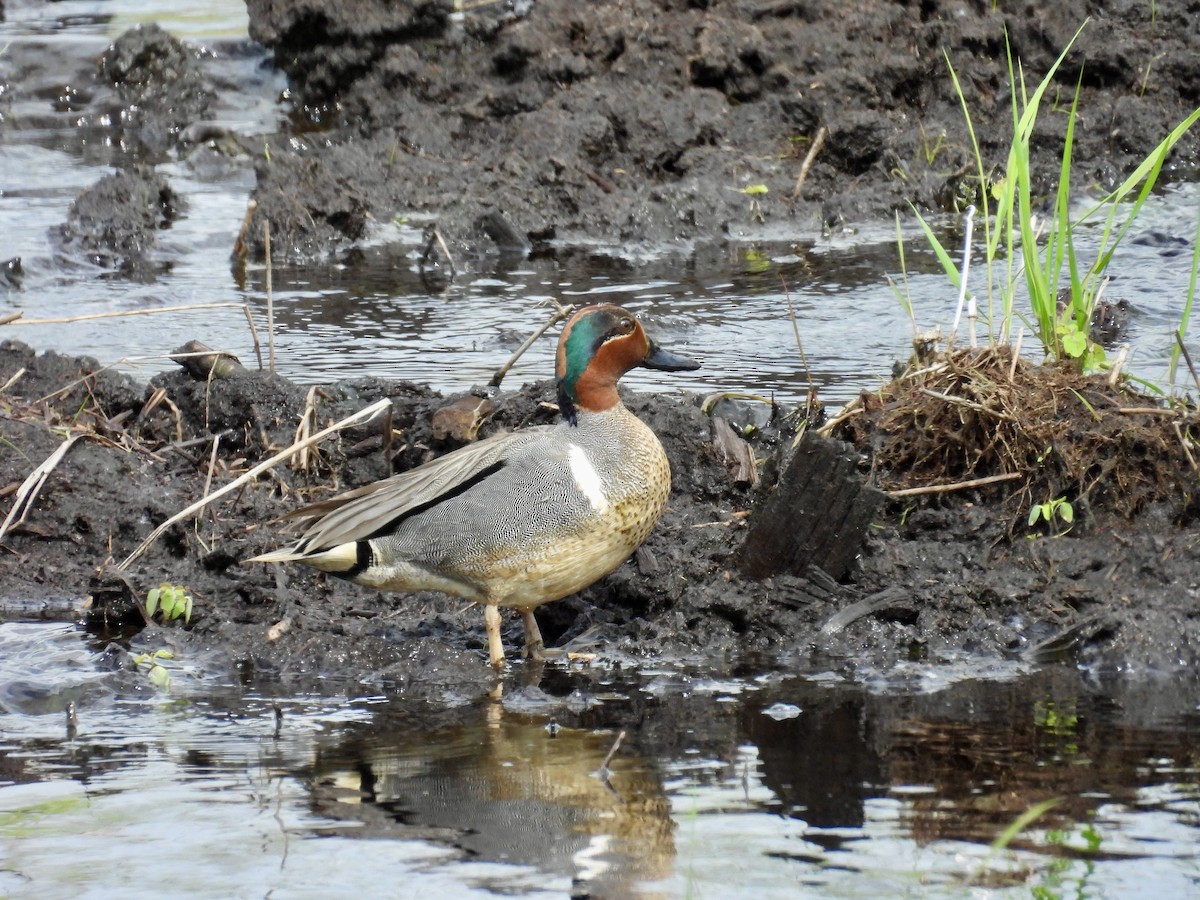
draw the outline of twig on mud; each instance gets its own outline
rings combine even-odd
[[[211,488],[212,480],[215,470],[217,455],[221,437],[220,433],[213,435],[212,446],[205,484],[202,496],[207,497]]]
[[[825,125],[821,125],[815,135],[811,147],[802,163],[793,189],[789,197],[789,201],[794,202],[798,199],[809,174],[810,170],[828,135],[828,129]]]
[[[275,371],[274,318],[272,279],[272,266],[270,236],[270,224],[268,220],[263,222],[264,251],[266,268],[265,273],[265,285],[267,304],[268,334],[268,372],[273,375]]]
[[[282,462],[301,450],[321,440],[326,436],[350,425],[373,418],[391,405],[391,399],[383,398],[370,406],[332,425],[299,443],[291,445],[248,471],[233,481],[174,515],[160,525],[132,552],[115,568],[122,570],[127,568],[173,525],[191,516],[212,502],[229,493]]]
[[[841,424],[863,413],[864,407],[861,396],[855,398],[843,407],[842,413],[830,420],[823,426],[817,430],[817,433],[826,437],[831,436],[836,428]]]
[[[887,492],[889,497],[895,498],[928,494],[946,493],[1018,479],[1025,477],[1020,473],[1015,472],[1004,474],[984,477],[955,483],[924,486],[897,490]]]
[[[967,399],[946,394],[927,388],[922,388],[921,393],[946,402],[967,407],[1007,421],[1017,421],[1013,416],[1001,411]]]
[[[62,459],[73,444],[81,438],[89,435],[78,433],[67,437],[60,446],[36,468],[28,476],[17,491],[13,505],[0,528],[0,542],[4,539],[10,528],[23,522],[27,513],[35,500],[49,475]]]
[[[304,408],[294,436],[294,443],[301,443],[312,434],[316,421],[316,400],[320,389],[314,385],[307,393]],[[299,453],[295,461],[294,468],[307,475],[310,464],[310,446],[305,446]]]
[[[144,405],[138,416],[139,421],[144,420],[161,404],[170,409],[174,417],[176,437],[176,444],[182,443],[183,439],[182,419],[179,409],[168,397],[166,389],[158,388]]]
[[[844,608],[833,614],[819,627],[819,633],[826,636],[834,634],[843,630],[855,621],[887,608],[903,607],[911,610],[915,605],[912,600],[906,598],[907,593],[905,589],[895,586],[884,589]]]
[[[569,304],[564,306],[551,299],[555,307],[555,311],[543,326],[535,331],[494,374],[489,382],[490,387],[499,387],[504,377],[521,356],[544,334],[553,326],[569,316],[575,310],[574,306]]]
[[[1116,412],[1123,415],[1140,415],[1174,417],[1179,417],[1185,414],[1181,410],[1168,408],[1156,407],[1117,407]]]
[[[37,319],[22,319],[10,324],[29,325],[67,324],[83,321],[87,321],[110,318],[116,318],[186,311],[245,307],[242,303],[220,302],[222,303],[193,304],[168,307],[87,314],[69,317],[57,317]],[[144,357],[144,359],[155,359],[161,357]]]
[[[6,393],[26,372],[25,368],[21,366],[0,388],[0,394]]]
[[[253,343],[253,348],[257,358],[259,372],[263,371],[263,361],[260,343],[256,327],[254,323],[249,304],[243,304],[243,309],[251,335]]]

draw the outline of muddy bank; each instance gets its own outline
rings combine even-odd
[[[966,208],[976,171],[971,143],[945,59],[949,55],[966,93],[986,170],[1000,177],[1012,131],[1005,38],[1036,85],[1088,15],[1090,20],[1057,76],[1032,163],[1047,190],[1058,177],[1066,108],[1078,82],[1082,85],[1074,152],[1080,188],[1109,190],[1200,102],[1200,26],[1187,11],[1133,1],[1044,7],[962,2],[869,2],[843,6],[790,2],[679,2],[482,4],[457,17],[448,0],[282,4],[249,0],[250,32],[289,77],[296,144],[275,143],[270,162],[259,163],[256,223],[270,219],[281,257],[344,246],[362,238],[362,215],[345,216],[345,203],[356,201],[379,223],[400,215],[436,220],[454,242],[490,246],[478,222],[489,211],[499,211],[529,243],[659,244],[723,239],[773,229],[815,234],[918,209],[940,211]],[[306,203],[309,180],[339,184],[343,195],[333,207],[309,201],[307,222],[295,215]],[[1194,169],[1200,137],[1193,133],[1174,154],[1182,175]],[[251,230],[252,255],[261,257],[257,228]]]
[[[283,466],[154,542],[121,580],[96,571],[130,553],[157,525],[204,494],[211,466],[214,489],[293,441],[307,392],[280,378],[253,372],[205,384],[180,371],[141,385],[85,359],[67,358],[10,342],[0,345],[0,375],[6,382],[23,369],[0,398],[0,481],[7,496],[71,434],[80,436],[50,473],[37,501],[5,538],[0,567],[0,596],[8,598],[119,598],[124,580],[135,599],[163,581],[187,586],[196,601],[190,626],[154,625],[138,639],[145,645],[164,641],[196,659],[214,653],[247,675],[315,677],[324,673],[434,688],[490,684],[481,611],[434,594],[390,596],[295,567],[243,566],[239,561],[280,542],[281,533],[267,521],[309,499],[376,479],[459,445],[458,437],[434,435],[433,415],[452,401],[415,385],[371,380],[328,385],[315,393],[317,424],[336,420],[384,396],[393,400],[390,439],[382,421],[350,430],[324,444],[307,472]],[[1010,519],[971,498],[888,506],[880,512],[860,559],[840,585],[822,577],[780,576],[760,581],[740,575],[735,558],[755,503],[754,491],[737,482],[713,441],[713,423],[694,397],[628,395],[628,405],[661,435],[675,471],[670,507],[641,554],[592,588],[537,612],[547,641],[599,653],[599,665],[674,664],[693,658],[719,670],[803,661],[871,669],[902,661],[1073,659],[1092,668],[1137,673],[1177,671],[1200,662],[1200,621],[1194,616],[1196,577],[1190,551],[1200,536],[1194,525],[1175,525],[1166,503],[1144,513],[1137,526],[1096,513],[1090,526],[1068,537],[1006,540]],[[549,421],[553,386],[545,382],[497,394],[480,433]],[[768,458],[790,434],[788,422],[760,431],[754,451]],[[520,623],[506,617],[506,644],[520,646]]]

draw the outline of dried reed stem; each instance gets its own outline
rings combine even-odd
[[[798,199],[809,174],[810,170],[828,135],[828,129],[825,125],[821,125],[815,135],[811,147],[802,163],[792,192],[789,197],[790,202],[794,202]]]
[[[561,305],[553,300],[555,307],[555,311],[548,320],[527,339],[509,359],[494,374],[489,382],[491,387],[499,387],[504,377],[521,356],[545,333],[556,324],[569,316],[576,308],[572,305]]]
[[[391,399],[383,398],[370,406],[332,425],[299,443],[291,445],[248,471],[233,481],[174,515],[160,525],[131,553],[116,568],[124,570],[135,561],[164,533],[173,525],[191,516],[212,502],[246,484],[306,447],[341,429],[358,422],[371,419],[391,405]]]
[[[263,225],[264,241],[264,251],[266,267],[265,278],[265,286],[267,302],[268,332],[268,370],[270,374],[275,374],[274,315],[272,281],[273,274],[272,265],[269,221],[264,221]]]
[[[39,466],[34,469],[17,490],[13,505],[0,528],[0,542],[4,539],[10,528],[24,521],[25,517],[35,500],[49,475],[62,459],[73,444],[81,438],[90,435],[82,434],[69,435]]]
[[[1014,472],[975,479],[954,483],[917,487],[898,490],[888,492],[888,496],[894,498],[929,494],[944,493],[973,488],[1023,478],[1023,474]]]
[[[193,304],[158,308],[101,313],[97,313],[68,317],[59,317],[36,319],[21,319],[10,323],[17,325],[69,324],[77,322],[111,318],[116,318],[186,311],[243,307],[242,303],[221,302],[223,303]],[[150,360],[157,357],[145,357]]]

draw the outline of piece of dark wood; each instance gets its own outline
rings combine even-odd
[[[747,534],[736,558],[742,573],[757,579],[784,573],[804,576],[811,565],[818,567],[838,582],[845,577],[860,551],[872,519],[886,495],[867,484],[859,473],[854,449],[848,444],[819,436],[809,430],[792,453],[781,461],[778,480],[749,516]]]

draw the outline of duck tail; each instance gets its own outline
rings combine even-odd
[[[256,556],[244,561],[248,563],[275,563],[298,562],[310,567],[344,577],[353,577],[370,564],[371,553],[368,541],[352,541],[329,548],[319,549],[305,549],[303,542]]]
[[[280,563],[304,560],[305,556],[304,552],[294,545],[288,547],[275,550],[252,557],[243,561],[243,563]]]

